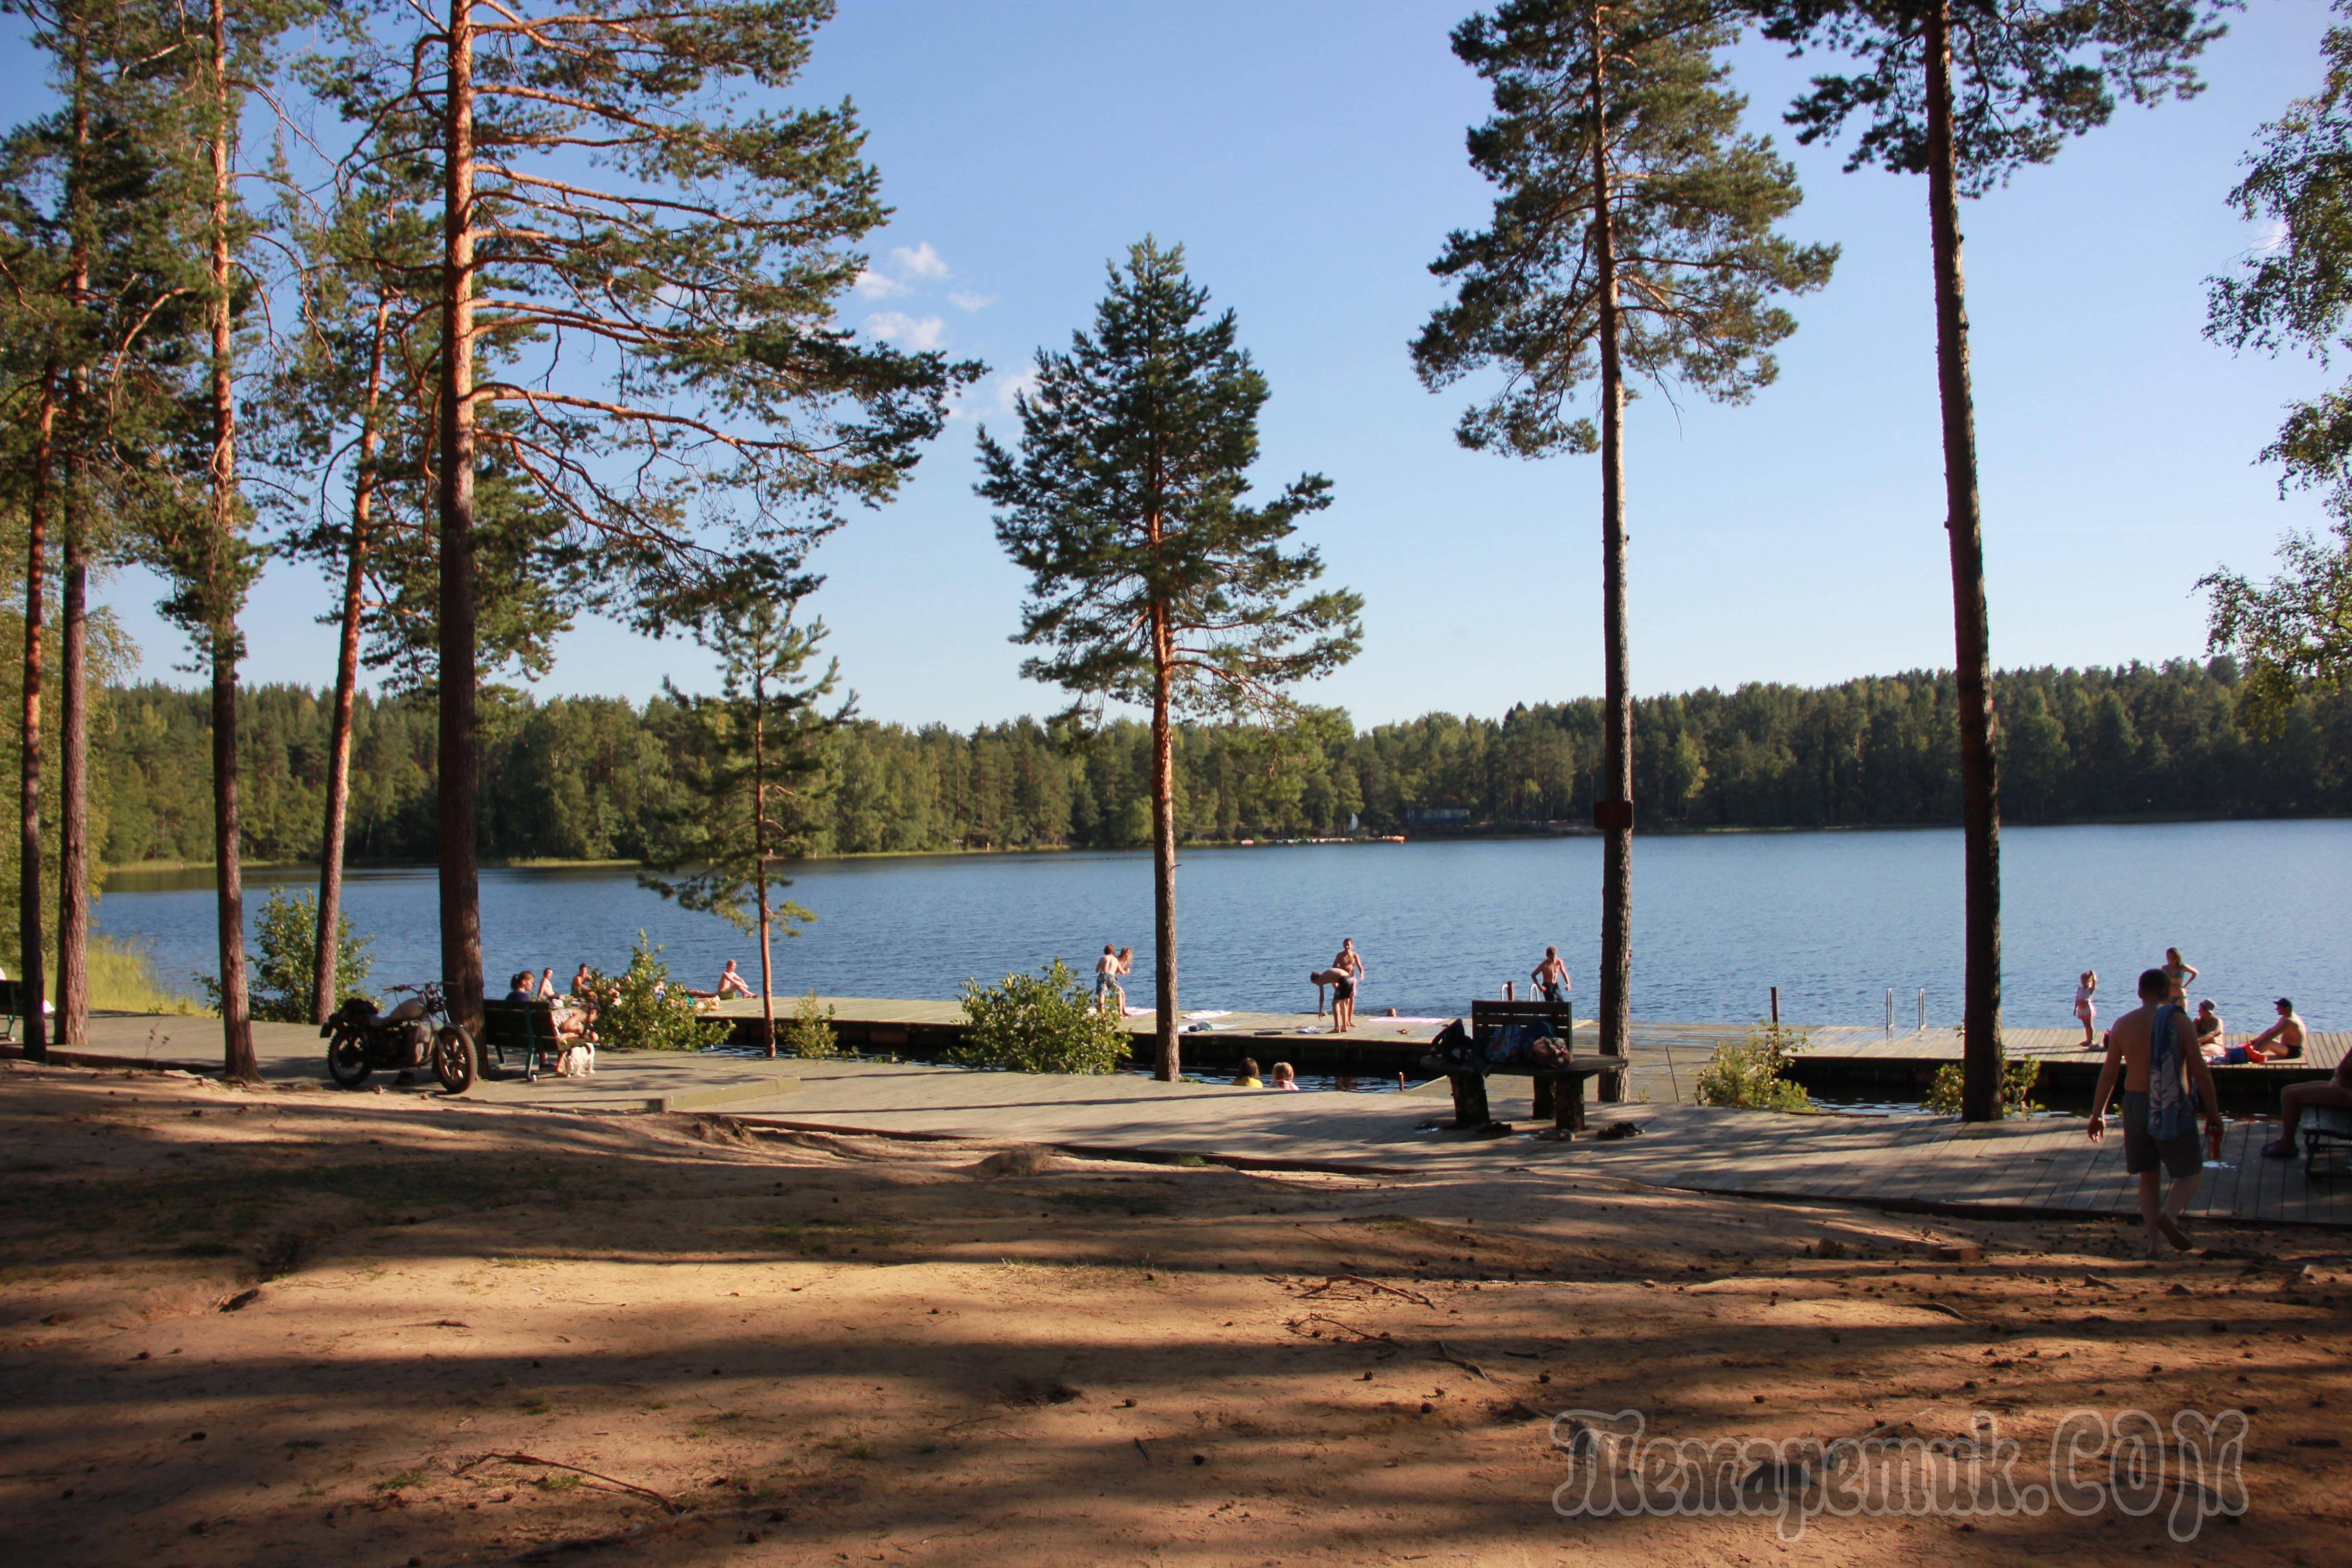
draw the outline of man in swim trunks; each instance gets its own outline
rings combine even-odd
[[[2203,1173],[2196,1129],[2159,1138],[2149,1126],[2151,1064],[2155,1052],[2153,1030],[2171,987],[2171,977],[2161,968],[2142,973],[2137,988],[2143,1005],[2114,1020],[2086,1131],[2093,1143],[2102,1142],[2106,1130],[2105,1110],[2121,1076],[2126,1172],[2137,1177],[2147,1256],[2160,1258],[2165,1240],[2184,1252],[2193,1244],[2178,1217],[2194,1198]],[[2214,1081],[2198,1048],[2192,1025],[2185,1009],[2174,1007],[2160,1014],[2174,1037],[2168,1052],[2169,1071],[2185,1075],[2173,1088],[2179,1093],[2193,1089],[2210,1136],[2218,1140],[2222,1124]],[[2168,1173],[2175,1179],[2169,1194],[2161,1194],[2161,1181]]]
[[[1539,988],[1542,1000],[1549,1004],[1563,1004],[1566,1000],[1565,993],[1573,987],[1565,963],[1559,957],[1556,946],[1548,946],[1545,958],[1531,973],[1531,978]]]
[[[1333,1033],[1346,1032],[1352,1026],[1357,992],[1365,971],[1363,961],[1350,939],[1344,939],[1341,950],[1333,962],[1331,968],[1339,977],[1333,982],[1332,1000]]]
[[[739,972],[736,961],[730,959],[725,962],[723,972],[719,979],[716,995],[721,1000],[739,995],[748,1000],[752,994],[747,980]]]
[[[2274,1004],[2279,1016],[2275,1023],[2245,1044],[2245,1059],[2253,1063],[2302,1058],[2306,1044],[2305,1022],[2295,1013],[2291,999],[2280,996]]]

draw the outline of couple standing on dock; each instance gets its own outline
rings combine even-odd
[[[1330,1013],[1334,1020],[1333,1034],[1348,1031],[1354,1020],[1357,994],[1365,973],[1364,961],[1350,938],[1346,939],[1329,968],[1311,973],[1309,981],[1318,987],[1318,1016],[1324,1016],[1323,987],[1331,987]]]

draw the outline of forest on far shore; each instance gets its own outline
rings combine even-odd
[[[2258,739],[2240,725],[2236,667],[2222,660],[2079,670],[2025,669],[1999,676],[2004,819],[2024,824],[2151,816],[2237,817],[2352,815],[2352,695],[2303,699],[2275,739]],[[1185,726],[1176,737],[1181,834],[1195,841],[1364,832],[1415,831],[1414,812],[1458,808],[1471,827],[1589,823],[1601,757],[1601,703],[1590,699],[1472,719],[1440,713],[1357,731],[1341,712],[1318,710],[1287,736],[1219,726]],[[1644,829],[1949,825],[1960,819],[1951,675],[1919,672],[1812,688],[1762,684],[1641,700],[1635,712],[1637,809]],[[969,731],[855,721],[833,738],[826,790],[808,816],[810,854],[1143,845],[1150,830],[1148,728],[1121,721],[1083,738],[1024,718]],[[479,822],[483,854],[493,858],[638,858],[652,815],[687,804],[672,769],[672,703],[508,695],[488,704]],[[209,859],[208,694],[147,683],[107,689],[94,734],[93,824],[106,863]],[[315,859],[323,818],[327,694],[277,684],[240,691],[244,852],[264,859]],[[362,697],[355,723],[349,853],[377,861],[427,860],[434,855],[434,708],[425,700]]]

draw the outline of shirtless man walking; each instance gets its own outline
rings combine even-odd
[[[1565,993],[1573,988],[1567,967],[1558,955],[1557,946],[1547,946],[1545,958],[1531,973],[1531,978],[1539,989],[1540,999],[1549,1004],[1560,1004],[1566,1001]]]
[[[2198,1047],[2188,1011],[2167,1001],[2173,981],[2164,969],[2150,969],[2140,974],[2137,988],[2143,1005],[2114,1020],[2086,1131],[2093,1143],[2103,1142],[2106,1127],[2105,1111],[2121,1076],[2126,1172],[2137,1176],[2148,1257],[2160,1258],[2164,1241],[2184,1251],[2193,1243],[2178,1218],[2194,1198],[2203,1173],[2193,1109],[2200,1104],[2209,1135],[2218,1141],[2222,1126],[2215,1084]],[[2159,1018],[2171,1037],[2159,1042],[2154,1032]],[[2175,1178],[2169,1194],[2160,1193],[2165,1173]]]

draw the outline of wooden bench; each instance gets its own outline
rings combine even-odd
[[[17,1022],[24,1013],[22,983],[13,979],[0,978],[0,1015],[5,1015],[5,1026],[0,1026],[0,1040],[13,1041]]]
[[[2352,1110],[2328,1106],[2315,1106],[2305,1109],[2300,1130],[2304,1142],[2305,1179],[2338,1179],[2352,1174],[2344,1156],[2352,1153]],[[2329,1160],[2325,1168],[2318,1163],[2324,1152]]]
[[[535,1081],[540,1070],[555,1071],[565,1046],[555,1026],[553,1002],[545,999],[527,1002],[485,1000],[483,1037],[479,1043],[486,1077],[497,1079],[507,1076],[509,1057],[516,1058],[525,1081]]]
[[[1527,1061],[1488,1065],[1483,1071],[1453,1070],[1432,1058],[1449,1079],[1454,1104],[1454,1128],[1465,1131],[1507,1127],[1492,1116],[1486,1079],[1495,1074],[1527,1076],[1534,1081],[1533,1117],[1550,1121],[1563,1137],[1586,1130],[1585,1080],[1601,1077],[1604,1101],[1622,1100],[1626,1058],[1591,1052],[1551,1068]],[[1572,1045],[1572,1019],[1569,1005],[1530,1001],[1473,1001],[1470,1029],[1473,1039],[1484,1051],[1494,1034],[1507,1026],[1546,1022],[1561,1043]]]

